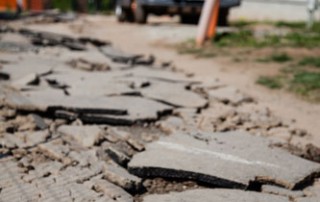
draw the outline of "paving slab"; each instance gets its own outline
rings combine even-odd
[[[199,189],[197,190],[189,190],[184,192],[178,193],[172,193],[161,195],[152,195],[146,196],[143,200],[143,202],[172,202],[176,201],[183,202],[193,202],[197,201],[206,202],[289,202],[289,199],[287,197],[277,196],[266,194],[255,192],[249,192],[237,190],[219,189]]]
[[[225,87],[223,87],[216,89],[210,90],[208,91],[209,99],[212,101],[217,100],[224,103],[229,103],[233,105],[238,105],[244,102],[251,102],[254,100],[251,97],[241,92],[237,89],[233,87],[229,86]]]
[[[142,180],[138,177],[131,174],[125,169],[119,166],[112,164],[107,163],[109,164],[103,164],[103,170],[104,178],[116,185],[122,188],[127,191],[131,192],[132,191],[134,192],[140,190],[142,186]]]
[[[63,125],[65,126],[61,126],[56,130],[60,133],[67,136],[78,143],[79,144],[84,147],[92,147],[103,135],[103,131],[99,126],[91,125],[83,126]]]
[[[271,185],[264,185],[261,187],[261,191],[264,193],[272,194],[276,195],[285,196],[293,198],[303,197],[304,195],[303,191],[297,190],[299,191],[292,191],[284,188]]]
[[[49,132],[47,131],[31,131],[33,132],[28,131],[26,132],[19,132],[12,134],[7,133],[0,137],[0,145],[5,148],[26,148],[35,146],[41,143],[44,143],[49,136]]]
[[[320,200],[320,198],[318,197],[307,197],[303,198],[300,198],[295,200],[295,202],[319,202]]]
[[[39,57],[38,55],[26,54],[21,54],[19,58],[14,61],[4,65],[3,66],[2,70],[10,75],[10,79],[13,81],[22,79],[23,78],[28,75],[34,74],[38,75],[42,75],[50,71],[56,67],[60,65],[63,65],[63,62],[57,59],[52,57],[44,56]]]
[[[151,100],[145,99],[140,97],[128,96],[98,97],[78,96],[68,96],[62,93],[63,91],[51,89],[44,90],[23,92],[24,95],[14,94],[10,94],[5,98],[5,102],[10,106],[21,110],[49,111],[53,111],[62,109],[73,112],[78,112],[82,113],[84,119],[89,121],[95,118],[101,120],[95,120],[99,123],[115,123],[123,121],[133,122],[138,121],[157,120],[160,114],[170,112],[173,107]]]
[[[17,162],[16,162],[11,158],[0,158],[0,174],[1,172],[0,179],[0,190],[6,187],[17,186],[21,181],[22,183],[21,178],[24,171],[21,167],[19,167]],[[1,200],[1,196],[0,194],[0,198]]]
[[[132,54],[124,52],[111,46],[102,46],[104,47],[100,47],[100,51],[106,56],[117,62],[124,63],[134,63],[134,61],[141,57],[142,57],[142,55],[136,54]]]
[[[206,136],[206,140],[203,141],[181,133],[176,133],[168,137],[161,138],[159,141],[149,144],[144,152],[136,154],[128,164],[129,171],[134,174],[141,177],[164,177],[188,179],[224,187],[247,188],[251,182],[257,181],[263,183],[267,183],[276,184],[291,189],[297,188],[315,174],[320,172],[320,164],[314,163],[310,161],[294,156],[283,150],[269,147],[269,141],[265,138],[253,136],[243,132],[230,132],[226,133],[209,133],[201,135]]]
[[[167,82],[163,82],[157,81],[159,82],[152,82],[150,86],[145,88],[143,88],[140,90],[143,96],[146,97],[160,101],[178,107],[200,108],[204,108],[207,104],[207,100],[195,93],[190,90],[187,90],[185,85]]]
[[[104,193],[107,196],[114,199],[119,202],[133,202],[133,198],[131,195],[121,188],[113,184],[106,180],[102,179],[93,179],[92,181],[91,179],[92,187],[98,192]]]

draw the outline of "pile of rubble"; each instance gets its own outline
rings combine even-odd
[[[320,164],[311,161],[319,161],[320,150],[312,144],[305,148],[298,144],[299,139],[309,137],[305,131],[295,129],[273,116],[270,110],[262,107],[252,98],[232,87],[226,86],[215,80],[210,83],[205,83],[176,70],[170,65],[156,61],[155,57],[127,53],[116,49],[108,42],[85,37],[77,38],[58,34],[6,27],[0,27],[0,38],[0,174],[0,201],[111,201],[115,202],[146,201],[193,201],[300,202],[311,202],[320,201]],[[294,155],[289,152],[308,158],[309,160]]]

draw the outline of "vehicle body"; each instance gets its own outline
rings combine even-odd
[[[0,0],[0,11],[14,11],[18,12],[22,10],[21,9],[26,5],[26,0]]]
[[[119,21],[125,21],[141,23],[146,23],[147,21],[148,14],[163,15],[169,15],[171,16],[176,15],[180,15],[182,23],[190,23],[195,22],[199,19],[204,1],[205,0],[117,0],[116,5],[116,15]],[[241,5],[241,0],[220,0],[220,10],[219,25],[226,25],[228,13],[230,8]]]

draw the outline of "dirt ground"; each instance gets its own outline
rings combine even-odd
[[[261,75],[272,75],[280,68],[278,64],[267,64],[255,63],[245,58],[240,62],[236,62],[230,57],[200,58],[196,58],[191,55],[180,55],[175,48],[175,44],[191,39],[196,35],[196,26],[179,24],[177,18],[169,18],[165,17],[159,18],[150,18],[149,24],[145,25],[127,24],[119,24],[114,17],[110,16],[83,16],[76,21],[68,24],[53,24],[47,25],[43,24],[33,25],[28,26],[38,30],[51,31],[82,36],[90,36],[112,41],[114,46],[128,52],[131,52],[156,55],[161,60],[167,62],[174,61],[175,66],[179,69],[192,73],[203,81],[209,81],[216,78],[226,84],[234,86],[256,99],[260,104],[269,108],[275,115],[288,122],[293,126],[306,130],[312,135],[305,140],[319,146],[320,144],[319,126],[320,114],[320,104],[310,103],[284,91],[276,91],[264,88],[255,84],[256,79]]]

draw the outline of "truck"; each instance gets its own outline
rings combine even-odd
[[[204,4],[204,0],[116,0],[115,7],[115,14],[119,22],[134,22],[142,24],[147,23],[147,19],[149,14],[160,15],[168,15],[170,16],[179,15],[182,23],[197,23],[201,14],[202,7]],[[228,17],[230,8],[238,6],[241,4],[241,0],[220,0],[220,9],[219,14],[218,25],[222,26],[226,26],[228,22]]]

